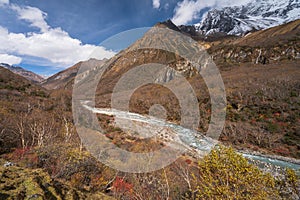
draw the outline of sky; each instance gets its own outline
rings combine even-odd
[[[0,63],[6,63],[19,66],[44,76],[49,76],[64,69],[70,67],[80,61],[86,60],[92,57],[97,51],[97,59],[110,58],[123,48],[125,48],[144,34],[147,30],[158,22],[170,19],[177,25],[199,23],[203,15],[208,9],[241,4],[250,0],[71,0],[0,0]],[[119,40],[112,40],[108,39],[119,33]],[[127,31],[134,29],[136,31]]]

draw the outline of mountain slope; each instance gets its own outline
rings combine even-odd
[[[80,62],[67,69],[57,73],[52,76],[48,78],[42,82],[41,83],[42,86],[47,89],[57,89],[63,87],[68,84],[69,81],[74,77],[75,77],[79,67],[80,66],[82,62]]]
[[[20,132],[18,132],[18,124],[21,117],[26,115],[26,122],[28,125],[31,118],[29,114],[32,110],[47,107],[49,100],[49,93],[45,89],[38,85],[37,85],[21,76],[12,72],[6,68],[0,67],[0,154],[9,151],[13,148],[21,146]],[[42,116],[48,117],[47,112],[43,112]],[[30,134],[31,133],[28,128],[26,134]],[[34,114],[36,118],[37,117],[36,113]]]
[[[45,88],[50,90],[57,89],[71,89],[73,84],[74,79],[77,74],[79,68],[83,65],[87,66],[92,68],[102,63],[104,61],[100,61],[95,59],[91,59],[87,61],[83,61],[78,63],[73,66],[55,74],[42,82],[41,81],[41,85]]]
[[[255,0],[245,5],[232,7],[227,7],[220,9],[214,9],[208,12],[200,23],[196,25],[196,29],[203,34],[210,35],[216,33],[226,33],[229,35],[243,35],[251,31],[264,29],[283,24],[300,18],[300,0],[283,0],[279,1],[273,0]]]
[[[40,96],[42,97],[47,96],[47,91],[43,88],[33,83],[20,75],[14,73],[7,69],[0,66],[0,99],[5,98],[10,95],[18,97],[25,98],[24,96]],[[13,99],[12,97],[11,100]]]
[[[272,46],[280,44],[282,45],[291,42],[295,41],[293,42],[299,41],[300,37],[300,19],[282,25],[267,29],[258,31],[248,35],[237,40],[234,44],[242,45],[247,46],[245,45],[254,46]]]
[[[220,138],[221,141],[234,145],[238,148],[258,149],[263,152],[272,153],[300,158],[300,153],[298,145],[299,137],[298,132],[300,125],[297,119],[299,107],[299,71],[298,67],[300,62],[298,58],[299,46],[299,26],[300,20],[253,33],[245,37],[222,38],[213,42],[198,41],[207,45],[207,50],[213,57],[220,70],[225,83],[228,103],[227,117],[224,130]],[[165,36],[151,35],[148,31],[143,37],[128,48],[119,53],[108,62],[108,67],[98,84],[96,95],[96,107],[110,107],[112,94],[117,83],[129,70],[147,63],[157,63],[171,67],[184,76],[195,89],[201,113],[198,130],[206,133],[210,119],[210,98],[204,82],[191,64],[176,54],[158,49],[141,49],[137,47],[156,44],[165,40]],[[134,91],[129,103],[129,111],[142,114],[149,114],[149,109],[156,104],[162,105],[166,111],[166,119],[175,123],[179,123],[181,119],[179,102],[172,92],[157,85],[161,83],[174,84],[180,90],[184,86],[171,81],[175,75],[164,70],[164,74],[160,71],[156,74],[158,83],[145,85]],[[159,23],[159,26],[178,31],[171,23]],[[90,84],[84,88],[79,88],[80,95],[89,94]],[[173,41],[167,41],[166,46],[181,47],[187,44],[177,44]],[[118,101],[122,101],[127,91],[118,96]],[[136,82],[141,82],[144,77],[136,76]],[[89,80],[95,80],[92,72]]]
[[[27,79],[36,83],[38,83],[44,80],[44,78],[39,75],[32,72],[24,69],[20,67],[16,66],[14,66],[4,63],[0,63],[0,66],[5,68],[13,72],[14,73],[15,73],[22,76]]]
[[[299,20],[265,30],[257,31],[244,37],[230,37],[220,33],[219,35],[209,36],[205,39],[202,35],[197,32],[195,32],[193,26],[181,26],[177,27],[170,19],[165,22],[156,23],[155,27],[162,28],[166,28],[183,33],[199,41],[199,43],[207,48],[209,53],[216,59],[227,57],[235,60],[234,62],[254,62],[257,57],[258,57],[260,48],[263,47],[270,49],[280,49],[274,53],[270,57],[277,57],[281,55],[284,59],[290,56],[294,59],[298,56],[297,52],[299,52],[298,47],[300,20]],[[73,66],[50,77],[46,80],[42,82],[42,86],[48,89],[60,89],[64,88],[71,89],[72,87],[73,81],[77,73],[80,66],[84,65],[91,68],[101,65],[104,61],[98,61],[92,58],[91,60],[78,63]],[[117,73],[125,69],[127,64],[134,64],[142,63],[142,60],[148,55],[141,51],[139,52],[130,52],[130,46],[129,49],[123,51],[116,55],[117,59],[115,65],[120,65],[117,70]],[[158,53],[157,61],[173,66],[182,65],[178,60],[177,62],[175,56],[155,51],[147,59],[152,60]],[[238,49],[239,52],[231,51],[237,47],[242,48],[248,48],[249,54],[245,57],[243,51],[238,57],[238,54],[242,50]],[[293,47],[295,50],[284,53],[289,47]],[[172,62],[170,64],[167,57],[171,58]],[[139,43],[141,41],[137,41],[133,46]],[[190,72],[188,69],[187,74]]]
[[[254,32],[243,37],[236,38],[226,39],[219,41],[210,42],[205,43],[208,47],[208,51],[215,61],[217,63],[223,67],[227,65],[238,64],[243,63],[250,62],[254,64],[260,63],[265,64],[269,63],[271,64],[280,62],[284,60],[299,60],[300,56],[300,48],[299,44],[300,38],[300,19],[292,22],[271,28]]]

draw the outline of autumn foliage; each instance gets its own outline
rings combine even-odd
[[[198,163],[199,173],[198,177],[195,177],[196,185],[195,195],[196,199],[242,199],[246,200],[251,199],[278,199],[279,196],[275,186],[275,179],[270,174],[266,174],[259,170],[256,166],[249,164],[247,160],[241,155],[235,152],[232,148],[223,147],[219,147],[216,149],[212,150],[210,154],[204,158],[204,160]]]
[[[115,181],[113,183],[112,190],[117,193],[127,193],[127,192],[131,193],[133,188],[133,185],[125,181],[124,178],[116,177]]]

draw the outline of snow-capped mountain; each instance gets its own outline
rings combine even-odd
[[[221,32],[230,35],[243,35],[251,31],[264,29],[283,24],[295,20],[300,19],[300,0],[254,0],[249,3],[245,5],[232,7],[227,7],[220,9],[215,9],[208,11],[199,24],[195,24],[196,30],[203,34],[208,35]]]

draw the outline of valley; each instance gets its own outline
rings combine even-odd
[[[177,26],[170,20],[158,23],[136,42],[110,59],[81,61],[73,66],[45,79],[30,73],[30,77],[22,69],[4,64],[0,69],[0,199],[299,199],[300,193],[299,173],[300,165],[300,56],[300,20],[286,20],[280,25],[274,22],[274,27],[241,30],[234,27],[226,32],[235,34],[220,34],[221,27],[217,34],[207,34],[217,31],[213,28],[203,30],[204,24],[194,28],[206,32],[200,35],[190,32],[187,27]],[[211,93],[217,94],[221,93],[215,85],[215,74],[208,74],[211,80],[209,88],[202,73],[209,69],[213,61],[216,65],[223,80],[226,98],[217,98],[220,108],[226,114],[223,128],[215,138],[208,134],[213,112]],[[174,31],[196,41],[197,48],[208,53],[213,58],[206,63],[193,63],[178,54],[182,49],[189,47],[189,43],[176,43],[177,39],[169,40],[165,39],[165,35],[155,34],[155,28]],[[199,121],[193,128],[182,125],[182,102],[170,88],[180,91],[186,91],[186,83],[190,84],[195,96],[199,113]],[[147,83],[134,90],[130,88],[115,92],[115,88],[129,85],[118,85],[131,70],[148,63],[160,63],[153,74],[145,70],[146,74],[152,77],[153,83],[138,74],[126,84]],[[156,152],[169,146],[181,152],[172,157],[160,157]],[[177,54],[160,48],[149,48],[162,43],[177,50]],[[159,164],[170,161],[166,166],[156,169],[151,162]],[[141,154],[153,155],[142,161]],[[220,11],[213,11],[207,15],[217,15]],[[103,72],[100,81],[95,84],[99,77],[99,72]],[[178,82],[177,77],[183,78],[186,82]],[[100,162],[105,157],[109,164]],[[120,109],[116,109],[111,105],[120,105]],[[117,170],[115,165],[127,170]],[[128,102],[123,106],[117,102]],[[131,165],[126,169],[126,161]],[[160,69],[160,65],[169,67]],[[234,25],[238,25],[235,18]],[[125,152],[132,152],[128,156]],[[82,80],[87,80],[84,85]]]

